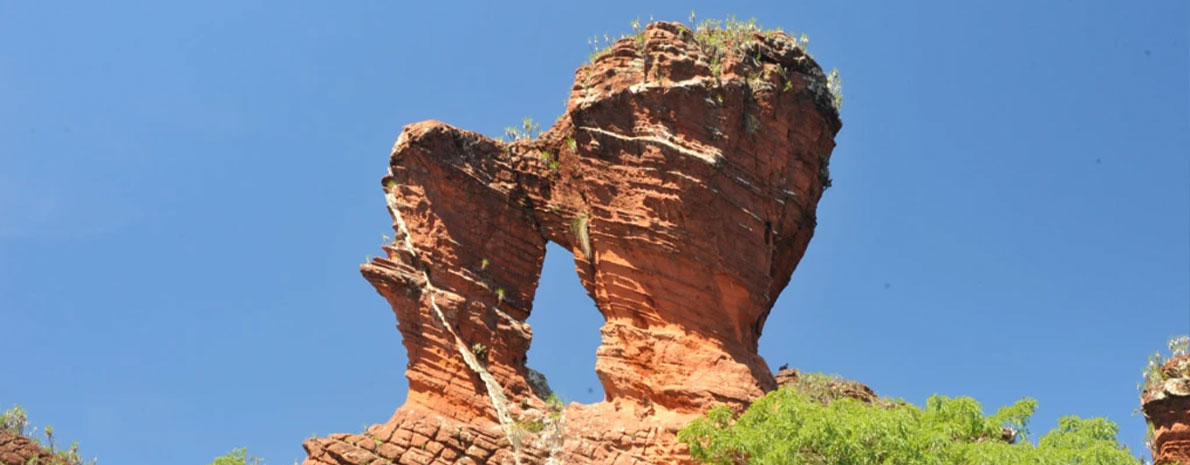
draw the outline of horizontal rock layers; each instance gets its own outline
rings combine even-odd
[[[1190,375],[1190,355],[1182,355],[1171,358],[1161,368],[1165,379],[1148,387],[1142,395],[1142,410],[1153,429],[1151,452],[1155,465],[1181,464],[1190,464]]]
[[[756,347],[767,316],[815,231],[815,207],[829,181],[827,165],[841,123],[821,68],[785,33],[748,30],[727,46],[706,40],[679,23],[653,23],[637,36],[621,40],[576,74],[566,113],[541,137],[502,141],[430,120],[405,127],[392,150],[389,171],[382,182],[396,237],[383,256],[361,266],[362,273],[393,307],[408,355],[409,398],[391,419],[360,434],[338,434],[306,441],[307,464],[479,464],[678,463],[688,460],[674,433],[710,406],[722,402],[741,407],[777,385]],[[548,389],[525,364],[533,332],[527,324],[548,240],[572,250],[581,282],[605,319],[595,367],[607,399],[593,405],[547,403]]]

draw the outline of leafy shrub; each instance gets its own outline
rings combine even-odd
[[[912,465],[1079,464],[1094,465],[1139,464],[1117,441],[1118,426],[1102,418],[1082,419],[1072,416],[1061,418],[1058,427],[1040,438],[1036,446],[1027,441],[1026,423],[1036,408],[1035,400],[1023,399],[1010,406],[1000,408],[994,415],[984,416],[980,403],[969,397],[931,396],[924,409],[904,402],[884,400],[870,403],[848,397],[816,396],[803,389],[781,388],[757,400],[737,419],[726,405],[714,408],[679,432],[678,439],[689,446],[692,457],[701,463],[720,465],[752,464],[863,465]]]
[[[246,448],[237,448],[225,455],[215,458],[213,462],[209,465],[259,465],[263,463],[261,459],[252,456],[248,454]]]

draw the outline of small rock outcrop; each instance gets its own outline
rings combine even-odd
[[[807,247],[816,225],[816,204],[829,183],[828,161],[841,125],[826,75],[792,38],[780,32],[745,31],[704,41],[683,24],[658,22],[623,40],[577,71],[565,114],[539,137],[501,141],[431,120],[406,126],[396,141],[382,185],[396,236],[384,255],[360,267],[363,275],[393,307],[408,355],[409,395],[389,421],[360,432],[306,440],[307,464],[610,464],[687,462],[685,447],[675,440],[676,431],[711,406],[724,402],[741,408],[778,385],[756,348],[766,317]],[[577,274],[605,320],[595,368],[606,396],[602,403],[563,406],[549,400],[546,380],[525,366],[532,330],[527,323],[549,240],[572,250]]]
[[[1143,413],[1152,427],[1151,452],[1155,465],[1181,464],[1190,464],[1190,355],[1179,355],[1171,358],[1161,366],[1162,379],[1152,383],[1143,392],[1141,400]]]
[[[0,465],[73,465],[73,463],[55,454],[35,441],[25,436],[8,431],[0,429]]]

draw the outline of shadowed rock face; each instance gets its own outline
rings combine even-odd
[[[820,67],[782,33],[754,33],[748,44],[713,63],[688,28],[676,23],[653,23],[640,39],[622,39],[593,63],[578,69],[566,113],[541,137],[505,143],[432,120],[405,126],[393,149],[389,172],[381,181],[396,233],[384,256],[362,266],[360,271],[393,306],[408,354],[409,396],[389,421],[360,434],[338,434],[306,441],[307,464],[425,463],[672,463],[686,461],[684,447],[674,440],[677,429],[715,403],[743,406],[777,385],[756,348],[766,317],[813,235],[816,205],[828,180],[826,167],[840,123]],[[596,368],[607,399],[592,405],[551,406],[542,399],[542,385],[532,386],[525,359],[533,333],[527,324],[548,240],[573,250],[577,273],[605,320]]]
[[[1186,376],[1190,362],[1190,356],[1184,355],[1170,359],[1162,367],[1168,378],[1163,382],[1148,388],[1142,395],[1142,409],[1146,418],[1153,426],[1152,454],[1155,465],[1161,465],[1181,463],[1190,464],[1190,377]]]

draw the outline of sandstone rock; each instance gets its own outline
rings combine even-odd
[[[800,375],[798,369],[782,368],[774,375],[775,381],[780,388],[790,384],[794,383],[799,379]]]
[[[395,144],[383,184],[396,235],[383,257],[362,266],[360,271],[391,304],[408,354],[409,394],[405,404],[385,423],[360,434],[307,440],[307,464],[590,463],[679,463],[687,461],[684,446],[675,442],[676,431],[713,404],[726,403],[740,408],[777,385],[756,347],[767,315],[805,250],[816,224],[815,208],[828,181],[827,165],[840,122],[820,67],[783,33],[746,32],[747,40],[718,56],[681,23],[651,23],[638,38],[621,39],[591,64],[578,69],[565,114],[541,137],[504,142],[431,120],[406,126]],[[527,324],[548,240],[572,250],[579,278],[605,319],[596,368],[607,399],[593,405],[550,406],[540,398],[543,383],[533,382],[525,361],[533,330]]]
[[[774,376],[779,387],[799,391],[823,402],[828,402],[841,398],[851,398],[867,403],[888,404],[883,400],[868,386],[859,382],[840,378],[836,376],[817,374],[801,375],[797,369],[782,369]]]
[[[30,438],[0,429],[0,465],[26,465],[30,464],[59,465],[73,465],[69,461],[57,456],[50,450],[42,446]]]
[[[1155,465],[1162,465],[1180,463],[1190,463],[1190,375],[1190,370],[1187,366],[1190,362],[1190,354],[1170,358],[1162,367],[1162,371],[1170,378],[1149,388],[1141,395],[1142,409],[1146,418],[1153,427],[1153,436],[1151,450]]]

